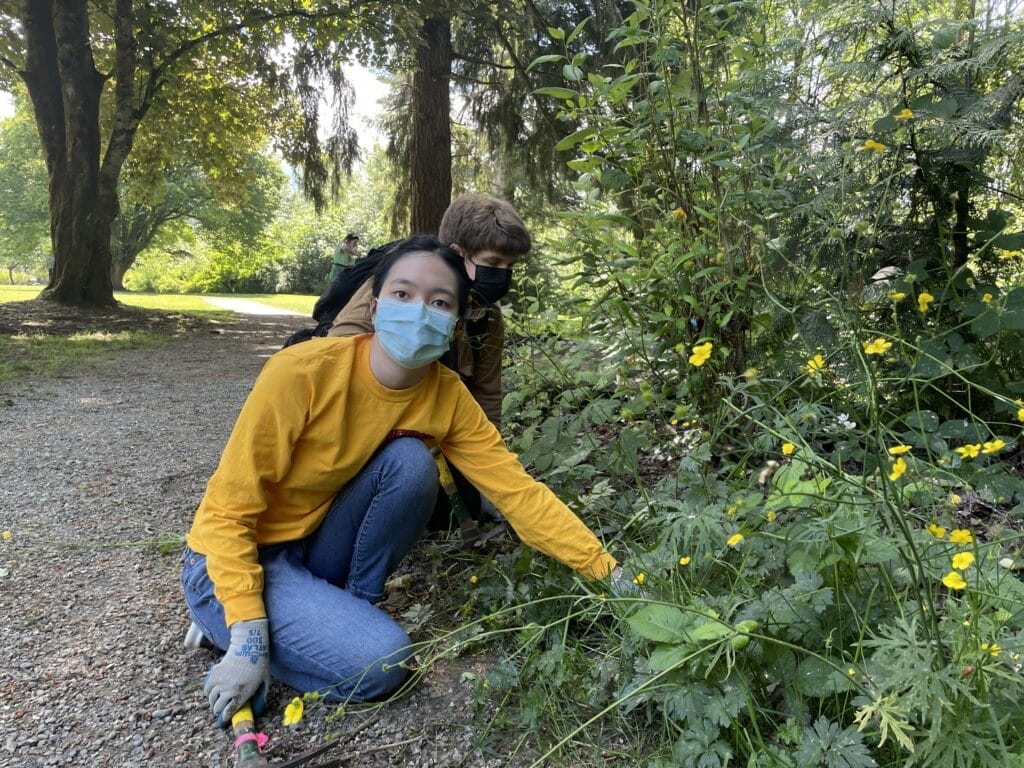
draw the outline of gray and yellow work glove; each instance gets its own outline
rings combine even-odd
[[[236,622],[230,628],[230,644],[222,660],[212,668],[205,681],[204,692],[219,723],[226,723],[236,711],[259,691],[262,685],[266,689],[270,682],[269,659],[269,626],[267,618]]]
[[[610,572],[610,587],[612,594],[616,597],[643,597],[644,593],[636,583],[636,582],[626,576],[621,566],[617,566]]]

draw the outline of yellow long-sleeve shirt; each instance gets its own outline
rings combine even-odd
[[[244,405],[195,517],[187,542],[192,549],[206,556],[208,571],[229,623],[264,617],[263,578],[256,546],[300,540],[318,529],[336,493],[360,471],[393,430],[410,430],[434,437],[445,455],[504,515],[525,543],[590,577],[603,578],[616,563],[593,534],[546,486],[532,480],[456,375],[435,362],[419,384],[404,390],[391,390],[377,383],[368,365],[372,334],[354,337],[318,339],[281,350],[266,363]]]

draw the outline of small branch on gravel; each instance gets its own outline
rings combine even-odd
[[[372,753],[396,748],[420,741],[425,737],[418,736],[412,738],[377,746],[370,747],[360,750],[346,753],[338,757],[311,767],[312,768],[337,768],[348,762]]]

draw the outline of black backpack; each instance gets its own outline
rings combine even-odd
[[[351,266],[347,267],[333,280],[314,305],[312,316],[318,323],[315,327],[302,329],[288,337],[283,346],[286,347],[316,337],[322,337],[327,335],[337,315],[364,282],[371,278],[376,268],[382,259],[399,241],[394,241],[370,250],[364,257]]]

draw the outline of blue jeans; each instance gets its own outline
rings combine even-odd
[[[278,680],[302,692],[316,691],[330,700],[373,700],[391,693],[401,685],[408,672],[400,665],[412,655],[409,638],[394,620],[372,604],[383,598],[385,581],[420,536],[433,509],[438,487],[437,467],[424,443],[416,438],[399,438],[384,445],[352,481],[338,493],[320,527],[304,540],[260,547],[258,554],[264,574],[263,597],[269,622],[271,674]],[[207,571],[205,556],[186,548],[181,579],[190,614],[209,640],[226,651],[231,637]]]

